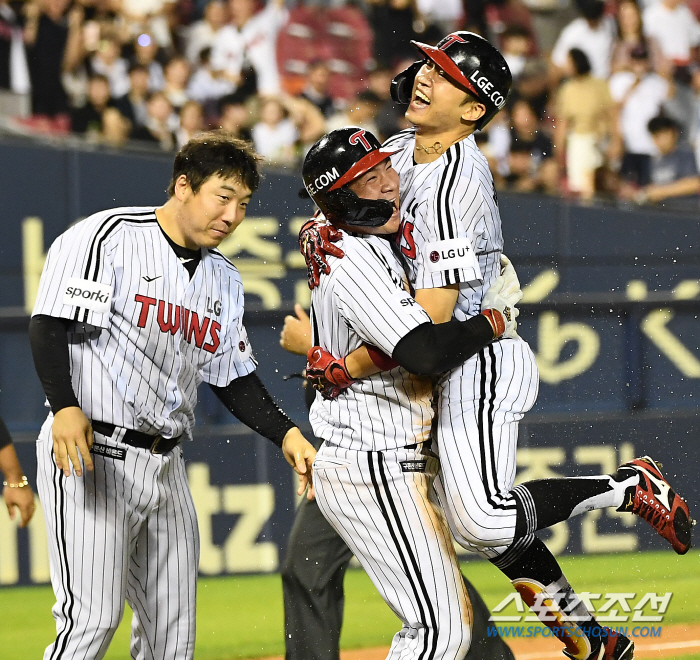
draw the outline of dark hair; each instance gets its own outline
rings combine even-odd
[[[146,72],[144,73],[149,74],[149,70],[146,66],[136,63],[134,63],[130,65],[128,73],[130,74],[139,71]]]
[[[105,75],[97,73],[92,73],[89,78],[89,82],[100,81],[109,84],[109,78]]]
[[[680,133],[680,127],[677,122],[668,116],[659,115],[649,120],[647,127],[649,131],[652,135],[666,130],[673,130]]]
[[[585,19],[593,21],[599,20],[603,16],[605,9],[605,4],[604,0],[576,0],[576,4],[579,11]]]
[[[500,35],[501,43],[503,43],[506,39],[515,37],[524,38],[531,38],[531,33],[527,28],[520,24],[511,24],[506,27]]]
[[[591,65],[588,56],[581,50],[577,48],[572,48],[569,52],[569,56],[571,57],[577,75],[581,76],[591,72]]]
[[[196,194],[204,182],[213,176],[235,179],[253,191],[259,187],[261,176],[259,169],[260,157],[250,144],[236,137],[232,133],[221,130],[214,130],[199,135],[193,138],[182,147],[175,156],[172,179],[167,191],[169,196],[173,197],[176,180],[184,174],[192,190]]]

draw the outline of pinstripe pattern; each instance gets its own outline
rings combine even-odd
[[[461,366],[443,377],[437,387],[438,405],[437,442],[442,468],[436,487],[445,508],[450,529],[460,544],[489,558],[497,557],[513,542],[517,507],[511,491],[515,476],[518,423],[536,400],[539,380],[534,356],[528,345],[521,340],[507,339],[491,344]]]
[[[442,510],[433,496],[432,483],[439,465],[435,457],[424,454],[421,449],[401,449],[385,452],[347,450],[325,442],[319,451],[314,466],[316,495],[322,512],[360,561],[385,601],[402,621],[403,627],[395,636],[387,659],[395,660],[461,660],[468,650],[472,618],[471,609]],[[401,461],[427,460],[426,472],[403,472]]]
[[[118,440],[95,434],[96,442],[127,449],[124,462],[93,454],[95,469],[80,478],[65,478],[52,459],[51,416],[43,425],[37,444],[38,488],[44,510],[53,514],[46,517],[52,583],[57,600],[53,610],[57,628],[57,640],[45,650],[44,660],[103,657],[123,614],[125,599],[135,612],[132,634],[132,656],[147,659],[188,659],[193,657],[195,633],[194,616],[196,589],[196,571],[199,555],[199,541],[195,509],[187,485],[181,447],[163,456],[121,444]]]
[[[44,314],[74,320],[79,314],[82,322],[75,325],[69,337],[73,388],[84,412],[90,418],[164,437],[176,437],[183,434],[191,437],[198,386],[203,381],[223,387],[235,378],[251,373],[256,367],[243,323],[243,292],[240,276],[234,266],[216,251],[203,251],[202,260],[191,280],[157,225],[153,208],[135,208],[104,211],[81,221],[59,237],[49,250],[33,314]],[[75,277],[107,285],[112,289],[111,309],[107,314],[63,303],[67,279]],[[160,329],[176,322],[178,326],[175,332]],[[216,300],[222,305],[218,316],[213,308]],[[145,309],[145,327],[138,327]],[[193,330],[204,328],[203,336],[198,337]],[[222,327],[215,333],[214,323]],[[216,346],[215,353],[205,349]]]
[[[426,313],[416,304],[406,290],[405,275],[388,241],[376,236],[361,237],[344,234],[343,240],[337,243],[346,252],[343,259],[330,258],[331,271],[312,292],[313,341],[337,357],[345,356],[364,342],[373,344],[390,356],[397,342],[415,327],[430,320]],[[411,375],[400,367],[356,382],[336,399],[327,401],[318,394],[310,412],[310,419],[315,435],[343,447],[361,450],[378,450],[393,449],[428,439],[433,416],[431,379]]]
[[[412,234],[416,254],[412,258],[404,235],[401,240],[411,282],[415,289],[434,288],[460,283],[460,290],[454,313],[456,319],[463,320],[480,312],[483,295],[500,272],[500,258],[503,248],[500,215],[496,201],[493,180],[486,160],[471,136],[453,145],[438,159],[432,163],[416,165],[413,158],[415,139],[413,130],[408,129],[389,139],[384,145],[398,151],[391,159],[401,178],[400,189],[402,221],[413,225]],[[480,272],[475,275],[465,262],[459,267],[435,271],[431,269],[430,254],[443,241],[452,239],[467,239],[476,255]]]

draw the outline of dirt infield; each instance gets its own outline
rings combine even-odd
[[[653,639],[635,638],[635,659],[656,658],[665,658],[696,653],[700,653],[700,624],[684,624],[671,626],[662,626],[661,636]],[[514,652],[517,660],[562,660],[563,656],[559,646],[556,641],[549,638],[541,639],[532,639],[511,640],[510,645]],[[387,647],[375,648],[341,652],[341,660],[384,660],[388,652]],[[265,660],[284,660],[280,656]]]

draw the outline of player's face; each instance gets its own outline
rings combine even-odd
[[[200,248],[198,247],[215,248],[238,227],[245,217],[246,209],[253,193],[249,188],[236,179],[212,176],[203,183],[195,195],[187,184],[182,201],[181,229],[188,243],[187,247]]]
[[[367,227],[355,228],[362,233],[381,234],[391,234],[397,232],[400,223],[399,200],[399,176],[388,157],[348,185],[348,188],[360,198],[373,200],[386,199],[394,204],[394,211],[388,222],[380,227],[373,228]]]
[[[411,101],[405,115],[408,121],[415,125],[421,132],[431,130],[436,132],[451,130],[461,125],[466,121],[476,121],[485,113],[485,106],[475,101],[460,87],[451,80],[440,67],[430,60],[426,60],[416,76],[413,87]]]

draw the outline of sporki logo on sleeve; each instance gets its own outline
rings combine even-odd
[[[482,276],[477,258],[471,245],[467,238],[457,238],[427,243],[423,248],[427,272],[437,272],[455,269],[465,270],[470,281],[481,280]]]
[[[110,310],[112,294],[112,286],[97,282],[76,278],[69,278],[64,289],[63,304],[89,309],[97,312],[104,313]]]

